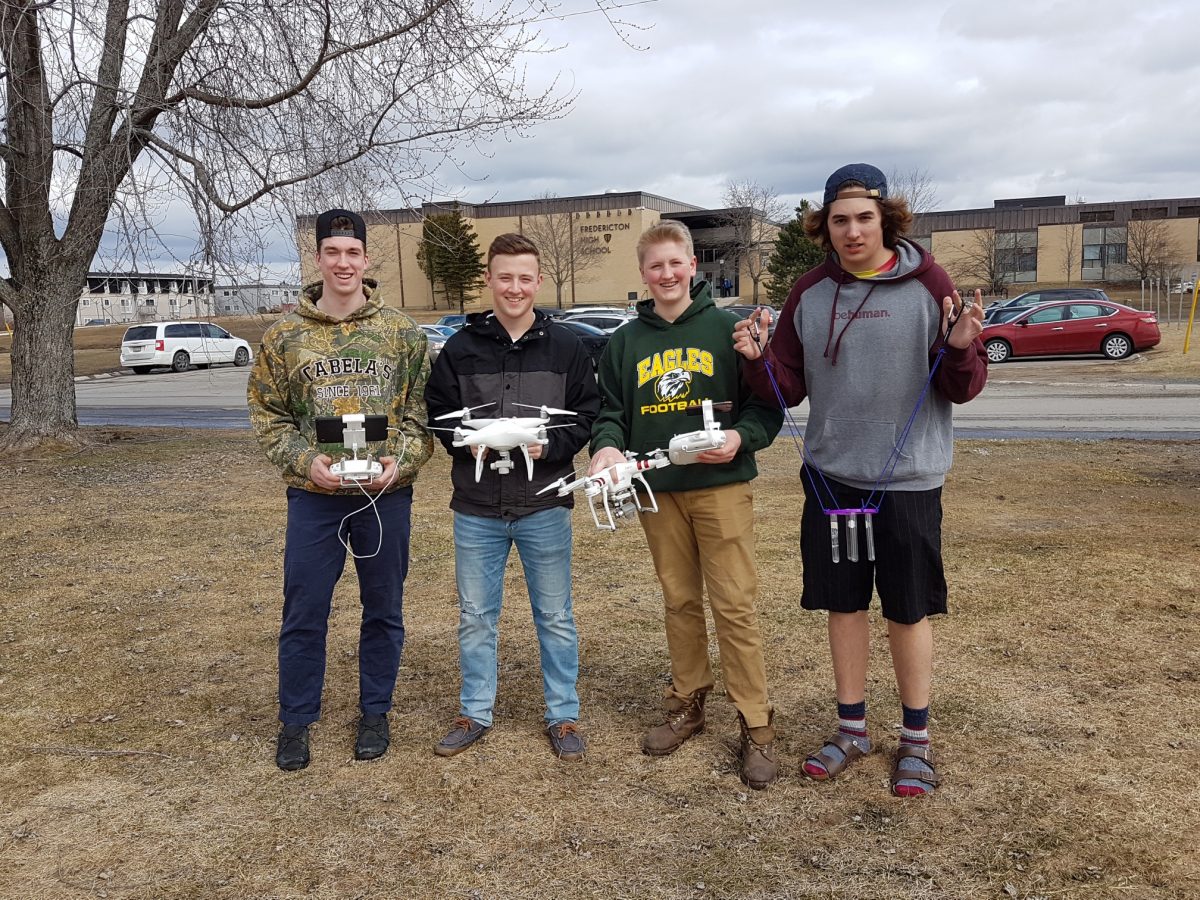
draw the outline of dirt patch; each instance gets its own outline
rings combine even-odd
[[[575,510],[575,595],[582,646],[582,722],[593,748],[583,765],[555,761],[541,732],[541,682],[526,596],[514,571],[502,623],[500,692],[494,732],[476,749],[447,761],[430,750],[457,710],[457,644],[447,459],[439,453],[418,482],[406,617],[408,641],[397,691],[392,751],[377,763],[352,762],[358,609],[352,573],[339,585],[332,618],[323,720],[314,730],[312,767],[289,776],[274,769],[275,659],[284,514],[283,487],[247,434],[96,428],[94,446],[65,457],[27,456],[2,463],[0,558],[7,587],[0,628],[0,897],[528,897],[564,893],[588,897],[1057,897],[1186,898],[1200,890],[1196,772],[1200,770],[1200,542],[1196,529],[1200,445],[1190,443],[961,441],[947,490],[945,528],[952,614],[938,621],[933,733],[947,782],[933,798],[904,802],[887,795],[887,753],[873,755],[837,782],[819,786],[800,777],[799,763],[831,726],[832,687],[822,617],[799,610],[798,494],[794,449],[782,443],[764,454],[756,494],[760,605],[785,778],[767,792],[749,792],[736,777],[734,711],[723,695],[713,698],[709,731],[664,760],[638,752],[641,731],[654,721],[667,666],[658,589],[640,528],[600,535],[584,509]],[[871,732],[886,752],[895,746],[899,714],[882,626],[875,621],[869,691]]]

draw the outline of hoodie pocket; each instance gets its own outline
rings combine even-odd
[[[826,418],[814,454],[822,468],[835,476],[855,481],[871,483],[880,478],[892,454],[898,436],[895,422],[873,421],[838,418]],[[912,458],[901,452],[893,474],[898,476],[912,468]]]

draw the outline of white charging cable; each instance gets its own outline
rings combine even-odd
[[[400,433],[402,437],[401,449],[395,458],[396,462],[391,477],[381,490],[374,493],[367,491],[360,481],[354,483],[368,500],[366,505],[349,513],[340,521],[337,533],[338,540],[353,559],[367,559],[375,557],[381,551],[383,538],[383,530],[382,521],[376,505],[378,498],[388,490],[397,478],[399,470],[399,462],[403,457],[407,442],[407,436],[400,429],[388,426],[388,430]],[[369,554],[359,555],[354,552],[347,538],[343,537],[343,528],[351,517],[369,509],[373,510],[376,519],[379,538],[376,550]]]

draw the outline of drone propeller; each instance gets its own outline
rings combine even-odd
[[[572,484],[578,481],[579,477],[577,472],[573,470],[570,476],[563,476],[547,485],[535,493],[539,495],[553,490],[557,490],[564,485]]]
[[[540,410],[544,416],[557,415],[565,415],[574,416],[578,414],[573,411],[571,411],[544,406],[540,406],[522,403],[515,403],[512,405]]]
[[[455,411],[437,416],[434,420],[442,420],[454,418],[460,418],[465,420],[469,419],[469,415],[472,411],[495,405],[494,401],[471,407],[466,407],[461,410]]]

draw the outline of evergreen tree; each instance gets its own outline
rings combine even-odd
[[[775,248],[768,263],[769,280],[767,290],[769,300],[777,307],[783,304],[796,280],[803,274],[823,261],[826,254],[804,233],[803,219],[811,207],[807,200],[802,200],[801,205],[796,208],[796,216],[781,229],[776,239]]]
[[[435,295],[434,304],[436,308],[438,293],[445,297],[447,309],[457,306],[460,313],[464,312],[466,302],[475,297],[482,288],[485,268],[476,235],[456,206],[450,212],[429,215],[423,222],[421,246],[418,251],[418,263],[429,279]]]

